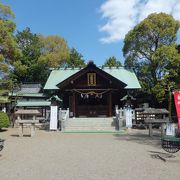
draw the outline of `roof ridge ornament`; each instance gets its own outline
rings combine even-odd
[[[89,60],[87,67],[88,66],[97,66],[95,65],[93,60]]]

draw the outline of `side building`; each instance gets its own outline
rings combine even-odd
[[[11,100],[11,107],[17,109],[37,109],[41,112],[41,116],[46,117],[46,110],[49,110],[49,105],[50,107],[51,103],[48,96],[42,92],[42,88],[41,84],[33,83],[28,83],[24,84],[21,84],[19,89],[13,90],[13,91],[9,93],[9,97]],[[12,111],[13,113],[13,110]]]

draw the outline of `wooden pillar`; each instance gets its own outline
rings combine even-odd
[[[108,109],[109,114],[108,114],[110,118],[112,115],[112,92],[110,90],[108,100],[108,107],[109,111]]]
[[[165,123],[161,123],[161,136],[162,138],[165,134]]]
[[[73,103],[72,107],[73,111],[73,117],[76,117],[76,95],[74,91],[73,92],[73,100],[72,105]]]
[[[45,108],[45,120],[47,116],[46,113],[46,106]]]

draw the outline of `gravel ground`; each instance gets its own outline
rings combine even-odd
[[[5,180],[58,180],[128,180],[180,180],[180,151],[169,158],[167,153],[161,149],[159,142],[159,137],[148,138],[146,130],[133,130],[129,135],[111,134],[68,134],[57,132],[49,132],[37,130],[34,138],[29,137],[27,132],[27,136],[23,137],[18,137],[17,135],[18,129],[8,129],[8,130],[0,133],[0,138],[6,139],[5,143],[5,147],[0,153],[0,179]],[[158,153],[162,157],[166,157],[166,162],[162,161],[161,159],[155,158]]]

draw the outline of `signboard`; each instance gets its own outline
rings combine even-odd
[[[178,129],[180,129],[180,91],[175,91],[173,92],[174,98],[176,109],[177,114],[178,118]]]
[[[89,73],[87,74],[88,80],[88,86],[96,86],[96,73]]]
[[[57,117],[58,107],[56,106],[51,106],[50,120],[50,130],[57,130]]]
[[[126,108],[125,111],[126,123],[126,127],[131,128],[132,128],[132,109],[130,108]]]
[[[175,136],[175,125],[171,123],[172,124],[168,123],[166,126],[167,126],[166,129],[166,135]]]

